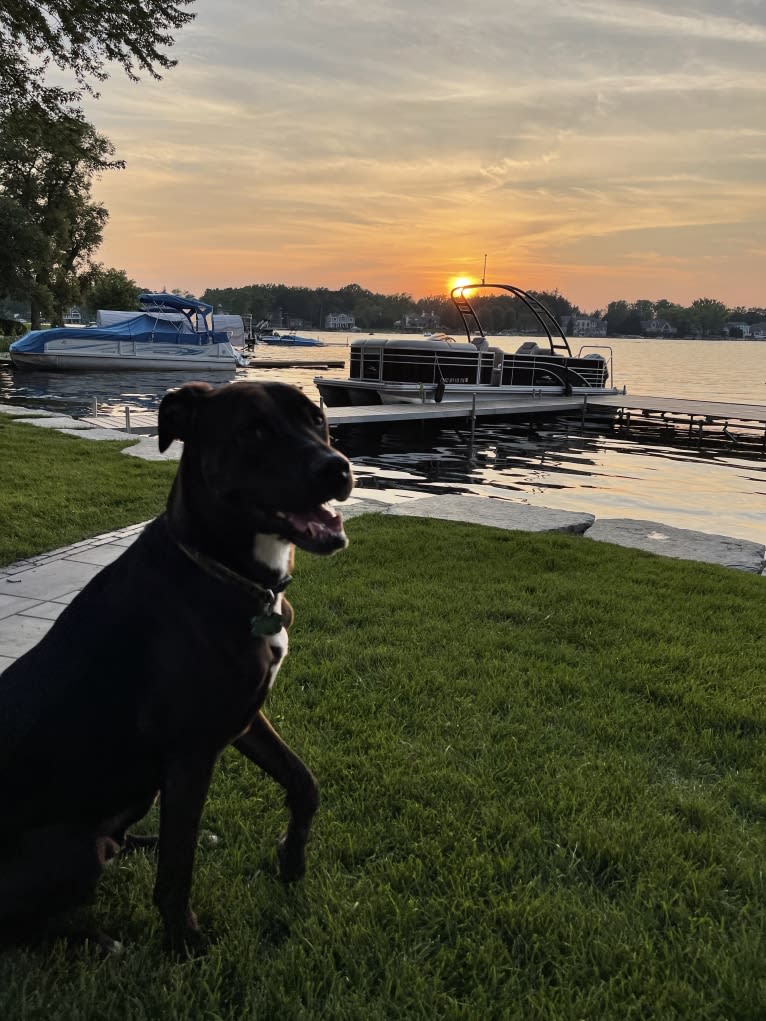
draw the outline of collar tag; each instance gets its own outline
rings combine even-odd
[[[264,613],[254,616],[250,620],[250,633],[252,638],[275,635],[281,631],[284,625],[284,617],[280,614],[274,612],[268,607]]]

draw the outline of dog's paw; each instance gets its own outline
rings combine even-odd
[[[209,941],[199,928],[195,929],[186,928],[182,930],[166,930],[163,945],[164,951],[170,956],[177,959],[192,959],[202,956],[208,951]]]
[[[115,840],[108,836],[104,835],[99,835],[96,839],[95,848],[98,864],[102,867],[119,856],[121,850],[119,845]]]
[[[96,948],[98,955],[103,958],[119,957],[125,953],[125,947],[122,942],[113,938],[107,934],[99,931],[93,934],[91,941]]]
[[[295,882],[303,877],[306,869],[304,848],[291,843],[285,833],[280,839],[277,846],[277,856],[279,864],[279,871],[280,879],[284,882]]]
[[[79,960],[84,952],[92,954],[101,961],[118,957],[126,951],[123,944],[106,933],[91,927],[67,921],[57,921],[48,924],[41,932],[37,933],[34,940],[30,939],[28,944],[48,947],[59,941],[63,943],[65,956],[72,961]]]
[[[162,942],[162,949],[172,957],[183,960],[200,957],[207,951],[209,941],[200,929],[194,912],[189,908],[184,916],[178,918],[172,917],[164,919],[164,938]]]

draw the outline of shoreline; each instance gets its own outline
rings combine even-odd
[[[486,526],[523,533],[563,533],[671,558],[715,565],[763,577],[765,547],[746,541],[667,527],[657,523],[626,519],[596,520],[593,515],[513,503],[474,496],[418,496],[399,503],[362,496],[357,490],[340,508],[346,520],[369,514],[411,517]],[[0,673],[39,641],[66,606],[99,571],[123,553],[146,526],[146,520],[17,562],[0,569]]]
[[[353,497],[373,512],[437,517],[523,531],[569,531],[584,535],[593,540],[603,541],[668,557],[710,563],[763,575],[766,555],[766,545],[719,533],[677,527],[648,519],[622,516],[600,517],[587,511],[555,508],[480,493],[436,496],[412,491],[370,489],[360,486],[355,489]],[[9,416],[14,421],[51,429],[84,440],[121,440],[129,443],[121,453],[148,461],[171,461],[180,459],[181,445],[175,441],[162,455],[157,449],[156,436],[132,434],[111,429],[103,429],[81,420],[46,412],[0,404],[0,414]]]

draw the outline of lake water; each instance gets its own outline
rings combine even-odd
[[[338,440],[353,460],[360,489],[375,489],[392,499],[403,493],[480,493],[533,504],[594,513],[599,517],[639,518],[766,543],[766,460],[737,448],[663,442],[659,439],[628,439],[609,430],[581,432],[578,423],[559,420],[528,432],[528,428],[494,423],[477,425],[474,449],[469,451],[466,431],[448,427],[434,436],[419,429],[374,437],[362,432]],[[609,339],[613,354],[613,382],[632,393],[766,404],[766,343]],[[100,410],[123,418],[125,406],[138,410],[155,409],[165,390],[184,381],[175,373],[23,374],[4,364],[0,368],[0,401],[78,415],[88,413],[97,398]],[[213,383],[230,379],[275,379],[296,384],[315,400],[314,374],[345,375],[346,369],[317,370],[299,366],[249,369],[209,377]],[[347,339],[321,348],[257,348],[258,360],[348,360]],[[492,339],[507,350],[516,350],[520,337]]]

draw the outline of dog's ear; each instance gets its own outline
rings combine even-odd
[[[189,382],[176,389],[168,391],[161,401],[158,417],[158,442],[160,452],[164,452],[174,439],[186,440],[189,434],[191,424],[200,400],[214,388],[207,382]]]

